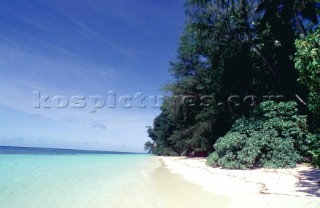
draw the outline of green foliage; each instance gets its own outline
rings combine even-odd
[[[178,152],[177,154],[172,148],[165,147],[167,148],[163,148],[160,155],[167,156],[179,156]]]
[[[320,47],[320,28],[318,28],[316,32],[310,34],[304,39],[300,39],[296,41],[296,45],[297,49],[295,60],[295,66],[299,73],[300,74],[299,81],[301,83],[307,87],[309,91],[308,108],[312,113],[315,118],[320,118]],[[318,129],[320,127],[319,120],[316,124]]]
[[[148,136],[154,141],[152,142],[150,141],[145,143],[145,147],[147,151],[148,149],[150,153],[161,155],[176,155],[175,151],[171,148],[167,148],[170,146],[170,142],[168,139],[169,137],[172,133],[174,129],[174,126],[172,121],[170,117],[168,117],[168,114],[164,111],[154,120],[154,123],[153,127],[148,126],[147,129]]]
[[[149,152],[147,153],[152,153],[153,151],[153,146],[154,146],[152,142],[150,141],[146,141],[148,142],[145,142],[144,146],[144,150],[147,150]]]
[[[260,97],[270,94],[282,95],[288,100],[293,100],[299,97],[302,101],[307,95],[306,90],[297,82],[298,71],[294,69],[295,40],[301,36],[312,32],[318,23],[317,11],[314,0],[296,0],[292,1],[278,0],[266,1],[236,0],[232,1],[212,0],[186,0],[185,7],[185,26],[181,36],[176,59],[170,63],[170,72],[173,79],[162,88],[167,95],[162,106],[161,113],[154,121],[153,126],[148,129],[149,136],[152,140],[152,153],[163,155],[177,154],[182,155],[206,155],[213,151],[214,142],[216,151],[210,156],[208,161],[214,165],[219,165],[230,168],[243,168],[259,166],[274,167],[290,167],[307,155],[309,150],[306,121],[306,116],[299,116],[295,103],[262,103],[260,108],[254,114],[252,110],[255,106],[249,106],[242,105],[236,107],[227,99],[234,94],[242,97],[253,95]],[[209,105],[202,105],[202,96],[210,97]],[[254,118],[242,118],[233,125],[232,130],[228,133],[233,123],[240,117],[253,117]],[[225,138],[226,143],[219,137]],[[190,95],[190,99],[183,98]]]
[[[215,167],[219,166],[232,169],[240,169],[260,167],[275,168],[285,168],[294,167],[297,162],[302,161],[308,150],[311,144],[310,135],[307,130],[306,121],[306,117],[297,114],[296,102],[282,102],[278,103],[271,101],[262,102],[255,113],[255,118],[242,118],[238,119],[227,134],[223,137],[219,138],[214,146],[215,151],[208,157],[208,164]]]
[[[310,155],[312,160],[311,161],[314,166],[318,168],[320,168],[320,136],[319,134],[317,135],[310,135],[309,140],[310,138],[311,144],[308,152]]]
[[[320,113],[320,47],[320,27],[315,32],[310,34],[304,39],[299,39],[295,42],[297,50],[295,60],[295,66],[299,73],[299,77],[298,81],[307,87],[309,91],[308,102],[308,108],[310,112],[310,122],[312,126],[316,133],[320,134],[320,119],[319,121]],[[313,145],[309,152],[312,157],[312,163],[319,167],[320,165],[320,137],[312,137]]]
[[[315,167],[320,168],[320,147],[319,145],[317,149],[314,149],[310,151],[312,158],[312,163]]]

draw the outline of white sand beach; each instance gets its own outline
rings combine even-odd
[[[206,158],[165,157],[159,157],[164,163],[167,168],[173,173],[179,174],[185,179],[200,186],[206,191],[216,194],[225,196],[231,199],[230,203],[222,207],[233,208],[240,208],[242,207],[249,208],[319,208],[320,206],[320,170],[307,165],[299,165],[293,169],[266,169],[244,170],[227,170],[219,168],[213,168],[209,167],[205,164]],[[213,204],[207,207],[219,207]]]
[[[107,207],[112,208],[187,208],[204,208],[208,207],[224,208],[230,202],[229,198],[218,194],[215,194],[209,191],[202,189],[202,187],[189,181],[184,179],[180,174],[172,173],[166,166],[162,160],[157,157],[152,157],[147,165],[142,169],[140,169],[141,173],[141,178],[137,180],[135,179],[121,188],[118,192],[114,193],[114,197]]]

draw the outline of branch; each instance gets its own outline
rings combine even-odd
[[[274,76],[275,76],[275,72],[274,72],[273,68],[267,59],[262,53],[260,49],[259,49],[254,41],[249,37],[248,36],[249,41],[249,42],[253,47],[257,53],[263,61],[267,66],[269,70],[272,74]],[[249,36],[247,34],[245,35]]]
[[[304,105],[306,106],[307,105],[305,101],[304,103],[304,100],[297,94],[295,94],[296,98]]]
[[[249,7],[248,12],[251,11],[252,8],[255,2],[255,0],[251,0],[251,3]]]
[[[261,51],[256,44],[250,34],[250,32],[248,26],[249,22],[248,17],[249,17],[248,13],[251,11],[247,11],[245,17],[246,17],[245,22],[246,20],[246,23],[243,29],[244,34],[246,35],[248,40],[250,44],[255,50],[259,56],[260,56],[263,61],[267,66],[269,70],[275,78],[276,75],[271,64],[267,59],[262,53]]]
[[[295,18],[297,22],[298,26],[302,33],[304,38],[307,36],[306,31],[298,15],[297,11],[296,6],[294,6],[293,11]]]

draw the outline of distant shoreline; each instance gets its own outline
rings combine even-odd
[[[268,169],[246,170],[228,170],[208,167],[205,163],[206,159],[202,158],[170,157],[159,157],[171,172],[182,175],[183,178],[191,182],[200,186],[205,190],[216,194],[223,195],[231,199],[231,203],[226,206],[228,208],[258,208],[290,208],[313,207],[320,207],[320,170],[311,167],[306,165],[299,165],[293,169]]]
[[[148,154],[146,153],[124,152],[114,151],[93,150],[70,149],[63,148],[59,148],[39,147],[31,147],[11,146],[0,146],[0,154],[40,154],[38,155],[45,154],[43,155],[52,154],[102,154]]]

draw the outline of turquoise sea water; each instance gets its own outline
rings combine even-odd
[[[74,208],[93,208],[116,207],[115,203],[119,203],[122,200],[119,194],[127,187],[136,182],[142,182],[150,173],[150,164],[153,163],[154,157],[142,154],[105,154],[89,152],[77,152],[69,151],[61,152],[53,150],[41,152],[39,149],[31,150],[10,150],[0,147],[0,208]]]

